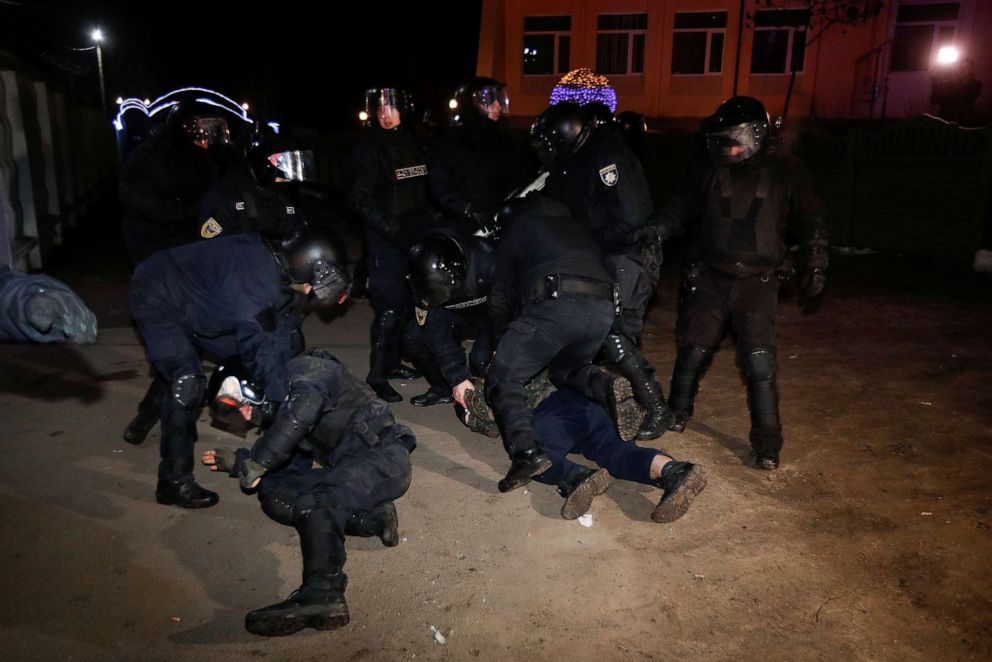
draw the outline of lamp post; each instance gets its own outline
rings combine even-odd
[[[93,30],[90,36],[95,45],[97,59],[100,88],[100,93],[101,107],[105,116],[107,114],[105,85],[103,68],[101,44],[104,38],[102,31],[98,28]]]

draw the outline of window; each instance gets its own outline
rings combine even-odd
[[[537,16],[524,18],[523,74],[528,75],[543,75],[568,73],[569,68],[569,57],[571,16]]]
[[[934,51],[940,47],[952,41],[960,9],[960,3],[935,3],[931,4],[906,4],[898,7],[895,30],[892,45],[892,56],[890,70],[900,72],[928,70]]]
[[[800,72],[804,69],[807,31],[810,15],[809,10],[759,10],[755,12],[751,67],[751,73],[766,74]]]
[[[597,73],[618,75],[635,74],[642,74],[644,70],[644,60],[647,19],[647,14],[610,14],[598,16],[597,52],[596,65]]]
[[[671,74],[691,74],[720,73],[722,69],[723,50],[727,19],[727,12],[678,12],[675,14],[672,65]]]

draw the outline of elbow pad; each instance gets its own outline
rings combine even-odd
[[[289,400],[280,407],[274,423],[265,434],[256,444],[252,452],[252,460],[269,470],[277,468],[286,462],[300,443],[319,420],[322,414],[324,403],[323,397],[315,391],[291,393]]]

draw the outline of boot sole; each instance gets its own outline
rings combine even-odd
[[[170,495],[165,495],[160,493],[156,493],[156,502],[163,505],[174,505],[189,509],[199,509],[212,507],[219,502],[219,496],[217,499],[201,502],[189,502]]]
[[[659,523],[666,523],[674,521],[682,517],[687,511],[693,500],[706,486],[707,478],[700,466],[694,466],[687,477],[673,493],[664,495],[651,514],[652,521]]]
[[[605,468],[601,468],[580,483],[570,495],[566,498],[561,510],[561,517],[567,520],[574,520],[588,512],[595,497],[605,493],[614,481]]]
[[[645,411],[634,399],[632,387],[625,378],[618,377],[614,379],[612,393],[614,409],[613,414],[619,436],[624,441],[630,441],[635,438],[646,415]]]
[[[347,612],[343,614],[329,615],[316,615],[300,618],[287,616],[282,618],[269,620],[261,619],[253,619],[250,614],[246,616],[245,623],[246,630],[253,634],[270,637],[277,636],[286,636],[307,628],[324,631],[337,629],[348,624],[350,617]]]

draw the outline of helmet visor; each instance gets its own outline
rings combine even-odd
[[[316,172],[314,162],[314,156],[312,150],[294,150],[269,155],[268,161],[277,171],[276,176],[277,180],[308,182],[316,181]]]
[[[485,115],[490,119],[495,121],[509,112],[509,98],[505,86],[489,86],[473,91],[471,94],[473,102],[480,112]]]
[[[225,144],[230,144],[230,131],[226,120],[218,117],[192,117],[184,125],[184,130],[196,143],[203,147],[208,147]]]
[[[762,122],[749,122],[721,129],[712,129],[706,133],[706,142],[708,151],[712,159],[729,164],[741,162],[754,156],[760,149],[767,134],[767,125]]]

